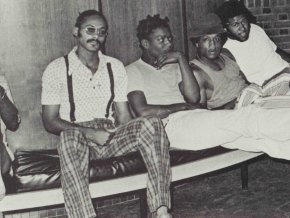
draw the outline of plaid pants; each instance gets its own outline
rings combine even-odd
[[[132,121],[118,128],[110,142],[105,146],[101,147],[91,141],[87,140],[83,133],[76,128],[66,130],[61,133],[60,142],[57,146],[60,158],[61,174],[61,180],[66,209],[69,217],[78,218],[90,218],[96,216],[89,191],[89,160],[98,159],[103,159],[126,154],[138,150],[141,154],[148,171],[147,192],[147,199],[149,208],[151,212],[156,211],[159,207],[164,205],[170,207],[171,206],[170,193],[171,171],[169,159],[169,143],[164,129],[161,120],[155,117],[144,117]],[[100,128],[105,125],[109,126],[113,126],[112,122],[104,119],[99,119],[94,121],[79,123],[85,127]]]

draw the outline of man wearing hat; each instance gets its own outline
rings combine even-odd
[[[190,62],[195,76],[197,79],[200,89],[201,98],[200,102],[210,109],[230,109],[234,107],[236,100],[240,93],[247,85],[245,79],[241,74],[240,69],[236,62],[229,57],[226,52],[225,54],[221,53],[225,38],[225,34],[219,18],[214,14],[210,14],[204,18],[203,23],[198,23],[193,26],[193,32],[191,36],[191,40],[197,48],[197,54],[196,58]]]
[[[165,128],[171,147],[175,147],[184,149],[199,150],[221,145],[230,148],[238,148],[249,151],[263,151],[274,157],[290,159],[290,131],[280,131],[290,128],[290,109],[282,109],[268,110],[255,105],[251,105],[235,110],[214,110],[200,109],[195,102],[199,102],[199,90],[198,85],[194,77],[186,74],[189,66],[184,61],[184,56],[179,52],[173,51],[173,42],[168,19],[162,19],[159,15],[154,15],[140,21],[137,30],[137,36],[141,45],[142,53],[140,58],[126,67],[128,78],[128,99],[132,109],[136,116],[141,116],[156,115],[163,119]],[[190,97],[184,89],[193,90]],[[216,52],[209,52],[209,56],[213,57]]]
[[[223,26],[225,27],[227,31],[228,39],[224,46],[228,50],[232,53],[239,66],[249,82],[259,84],[257,85],[262,86],[270,82],[279,82],[274,79],[279,75],[285,73],[289,74],[290,70],[289,66],[290,56],[278,48],[270,39],[262,28],[254,24],[255,18],[244,5],[241,1],[231,0],[224,3],[216,10],[216,14],[221,18]],[[286,92],[279,92],[272,95],[282,95]]]

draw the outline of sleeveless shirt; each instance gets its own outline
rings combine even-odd
[[[224,68],[221,70],[215,70],[211,68],[205,64],[196,59],[192,60],[191,63],[193,63],[204,71],[208,75],[212,82],[213,90],[211,98],[207,100],[207,105],[209,109],[210,109],[222,106],[227,103],[237,98],[241,91],[246,86],[246,82],[240,74],[240,69],[236,62],[235,62],[225,55],[221,54],[225,64]]]

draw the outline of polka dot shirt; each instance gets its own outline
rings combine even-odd
[[[107,68],[107,62],[111,63],[111,65],[114,77],[114,89],[115,95],[114,102],[122,102],[127,101],[127,75],[123,64],[119,60],[105,55],[99,52],[99,56],[100,60],[98,69],[94,75],[80,60],[75,53],[76,47],[68,54],[69,66],[69,74],[72,75],[73,87],[73,93],[75,105],[75,112],[76,122],[81,122],[93,120],[95,118],[105,118],[107,104],[111,96],[111,88],[109,76]],[[42,92],[41,99],[42,105],[60,105],[60,109],[59,113],[61,118],[70,122],[70,105],[68,97],[67,81],[65,59],[62,57],[55,60],[48,65],[43,74],[42,81]],[[110,108],[110,112],[109,119],[112,119],[112,108]]]

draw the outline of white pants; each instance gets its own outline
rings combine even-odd
[[[194,150],[199,150],[214,147],[220,145],[227,148],[257,152],[261,151],[266,153],[273,157],[290,160],[290,108],[284,108],[266,109],[255,105],[252,105],[235,110],[222,110],[212,111],[199,109],[197,110],[177,112],[169,117],[169,121],[165,128],[172,147]]]

